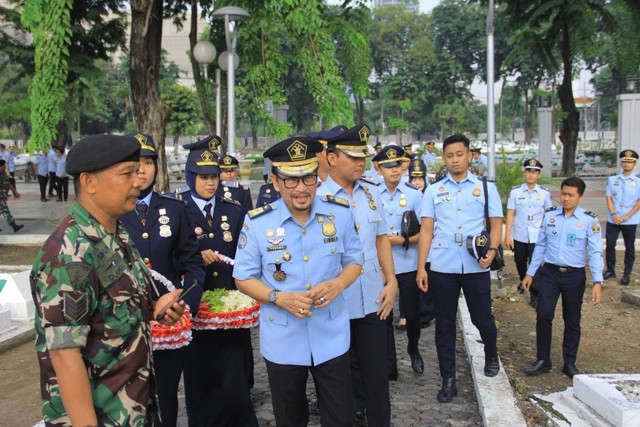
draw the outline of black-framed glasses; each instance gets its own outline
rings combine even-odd
[[[277,178],[284,182],[284,188],[292,189],[298,186],[299,182],[302,181],[305,186],[311,186],[317,184],[317,180],[318,176],[317,174],[312,174],[310,175],[306,175],[302,177],[288,177],[284,178],[278,175]]]

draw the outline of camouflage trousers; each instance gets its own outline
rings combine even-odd
[[[5,218],[7,223],[10,225],[14,223],[14,219],[8,207],[7,203],[7,199],[3,198],[0,198],[0,215],[3,215]]]

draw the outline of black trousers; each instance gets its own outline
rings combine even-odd
[[[456,350],[456,327],[458,300],[462,288],[472,322],[479,331],[484,344],[485,357],[497,356],[497,330],[491,308],[491,287],[490,272],[463,274],[453,274],[430,271],[429,276],[429,287],[433,294],[436,318],[435,338],[441,376],[445,378],[456,378],[455,364]]]
[[[58,200],[62,200],[67,201],[68,197],[69,178],[70,177],[67,176],[63,177],[57,177],[57,190],[56,188],[57,196]]]
[[[405,273],[397,274],[396,277],[398,284],[402,303],[404,308],[404,316],[407,320],[407,328],[408,346],[407,350],[409,354],[415,353],[418,349],[418,344],[421,332],[421,322],[422,324],[420,309],[422,291],[417,287],[416,280],[417,270]]]
[[[534,249],[535,249],[535,243],[526,243],[514,240],[514,258],[518,274],[521,282],[526,275],[527,268],[531,261]],[[538,290],[534,281],[534,286],[530,286],[530,291],[531,295],[538,296]]]
[[[48,176],[43,176],[38,174],[37,176],[38,180],[41,198],[41,200],[47,198],[46,188],[48,180]]]
[[[350,351],[352,367],[356,363],[359,370],[351,370],[355,398],[359,395],[365,397],[368,427],[389,426],[391,413],[388,376],[386,322],[380,319],[375,312],[358,319],[351,319],[351,344]]]
[[[49,197],[54,195],[54,190],[58,191],[57,190],[57,177],[55,173],[56,172],[49,172],[49,188],[48,193]]]
[[[178,388],[186,358],[188,347],[183,347],[175,350],[159,350],[153,352],[154,367],[156,382],[156,386],[161,420],[156,414],[156,419],[154,423],[155,427],[174,427],[177,425],[178,407]]]
[[[321,364],[313,366],[283,365],[271,362],[265,359],[275,418],[277,427],[306,427],[309,421],[308,402],[306,395],[306,385],[309,371],[313,377],[320,410],[320,419],[322,427],[348,427],[352,426],[353,408],[353,399],[351,391],[350,361],[348,352]]]
[[[247,343],[251,338],[249,329],[232,329],[230,330],[217,330],[193,331],[193,339],[188,348],[187,359],[184,369],[184,382],[186,406],[190,427],[257,427],[258,423],[250,396],[246,371],[246,359]]]
[[[17,191],[17,189],[15,177],[15,172],[9,172],[9,173],[11,177],[9,180],[10,182]],[[14,196],[16,195],[14,191]]]
[[[565,364],[572,364],[576,361],[581,332],[580,325],[581,309],[585,287],[586,277],[584,268],[577,268],[568,272],[562,273],[548,264],[541,266],[539,285],[539,293],[537,309],[536,331],[537,335],[537,360],[550,360],[550,352],[552,336],[552,324],[557,303],[560,295],[562,295],[562,310],[564,322],[563,357]]]
[[[637,225],[618,225],[613,223],[607,222],[606,227],[606,271],[615,272],[616,256],[615,248],[617,239],[619,234],[622,233],[625,247],[624,262],[624,271],[623,275],[630,275],[635,259],[635,238]]]

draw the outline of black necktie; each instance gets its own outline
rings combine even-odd
[[[211,203],[207,203],[204,208],[204,209],[206,213],[205,217],[209,225],[210,226],[211,226],[213,221],[211,210],[212,209],[212,205]]]
[[[142,225],[144,226],[146,222],[146,216],[148,208],[147,204],[145,202],[141,202],[136,205],[136,210],[140,218]]]

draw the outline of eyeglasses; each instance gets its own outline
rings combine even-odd
[[[285,178],[278,176],[276,177],[282,181],[283,181],[285,188],[292,189],[298,186],[301,180],[305,186],[311,186],[317,184],[317,180],[318,174],[312,174],[310,175],[306,175],[302,177],[289,177]]]

